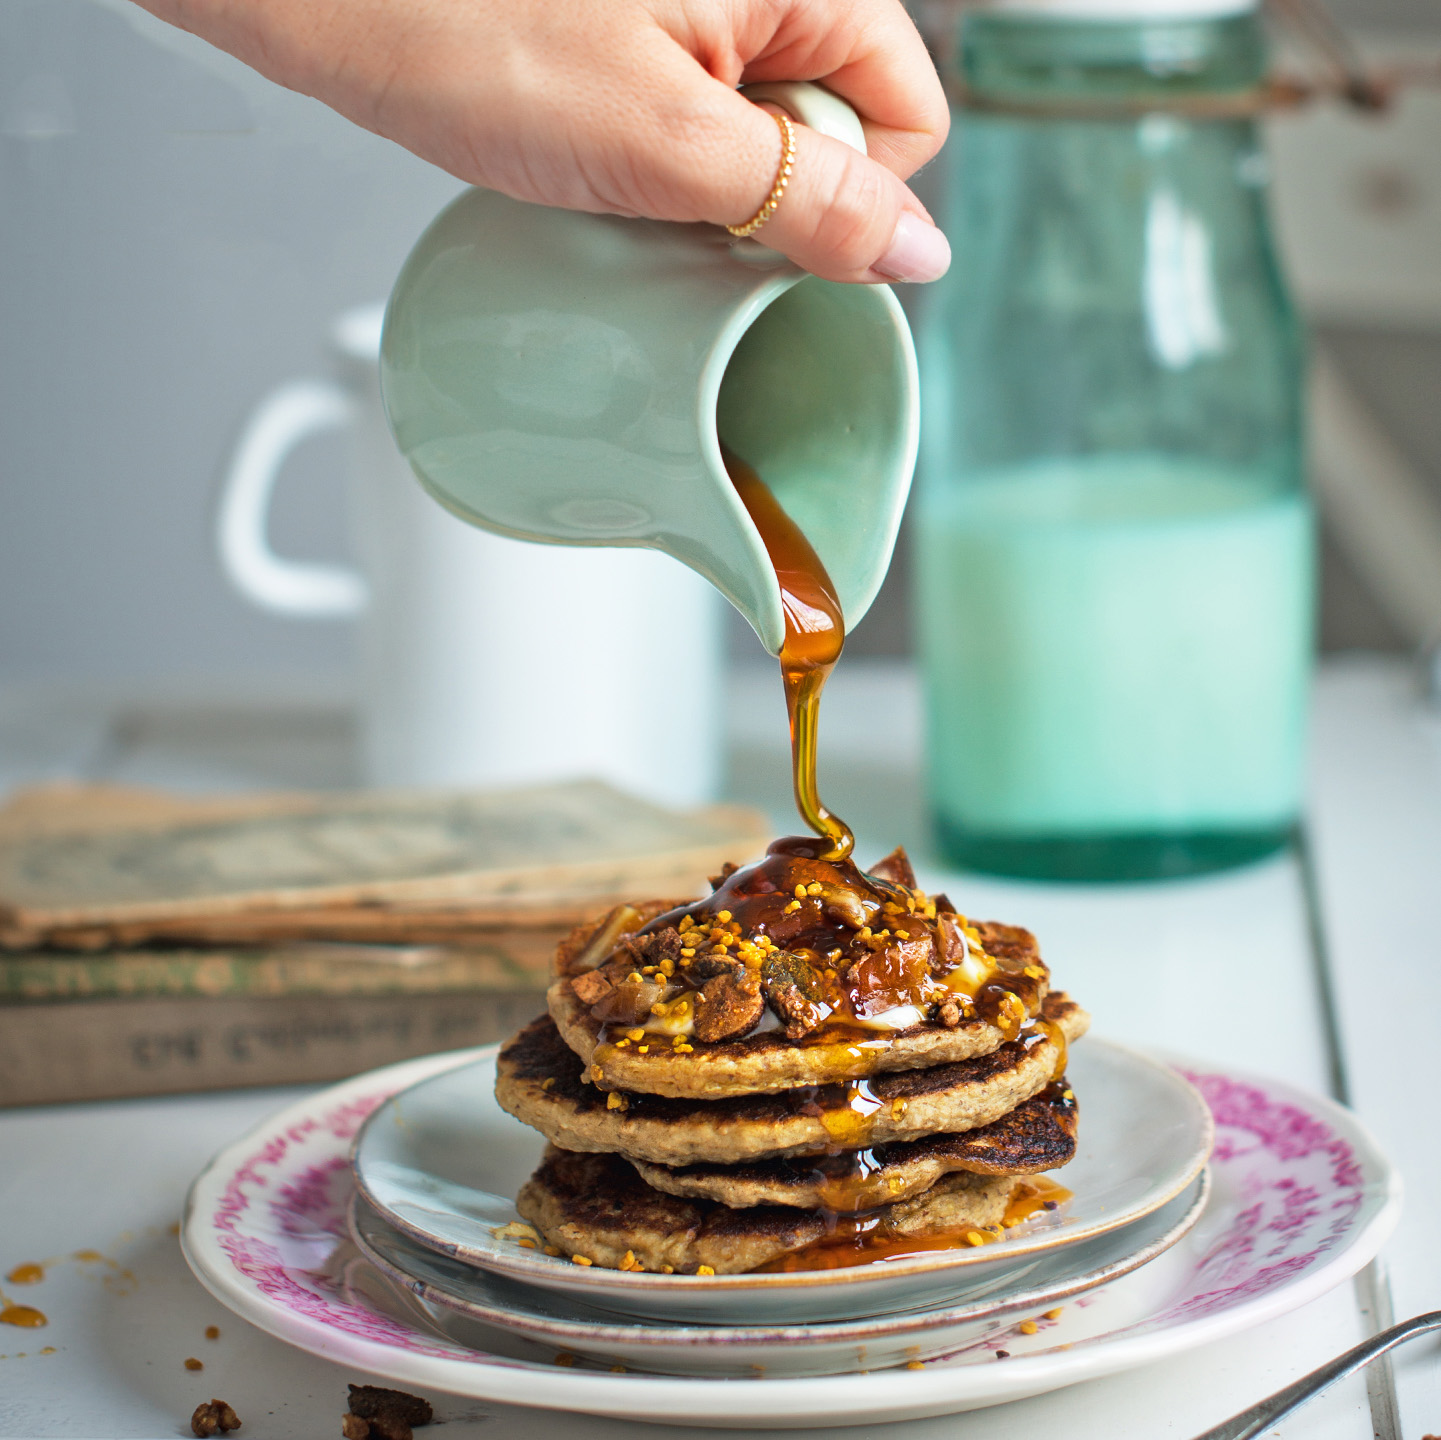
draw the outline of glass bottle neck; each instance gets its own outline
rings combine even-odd
[[[962,24],[958,60],[961,79],[977,99],[1018,100],[1177,98],[1193,95],[1245,91],[1262,83],[1267,59],[1263,27],[1255,12],[1210,19],[1127,21],[1072,20],[981,11],[968,13]]]

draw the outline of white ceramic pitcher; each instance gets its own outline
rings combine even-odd
[[[822,282],[755,240],[734,240],[721,228],[569,212],[470,189],[431,224],[406,261],[388,304],[382,353],[384,401],[397,442],[430,492],[453,513],[496,533],[573,546],[639,547],[663,551],[705,576],[735,604],[773,654],[785,637],[780,591],[762,540],[723,469],[722,442],[757,470],[814,546],[837,588],[848,630],[864,616],[886,573],[915,464],[919,421],[916,359],[906,319],[889,287]],[[795,83],[746,87],[749,99],[772,102],[814,129],[863,149],[863,128],[845,101],[816,85]]]
[[[360,717],[363,776],[375,785],[508,785],[592,774],[663,803],[689,804],[713,797],[719,781],[722,736],[720,715],[721,605],[706,581],[663,555],[637,550],[564,551],[498,536],[462,523],[427,497],[394,447],[381,407],[378,376],[382,306],[373,304],[340,315],[331,334],[334,377],[297,380],[274,391],[251,413],[228,466],[215,534],[224,572],[245,597],[270,612],[310,619],[356,617],[360,625]],[[288,455],[306,438],[329,429],[346,431],[349,455],[349,506],[356,570],[294,560],[275,555],[266,536],[270,498]],[[648,679],[662,672],[682,654],[687,678],[659,706]]]

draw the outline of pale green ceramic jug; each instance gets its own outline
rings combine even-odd
[[[864,616],[885,576],[910,483],[919,438],[916,358],[904,314],[887,286],[845,286],[816,279],[754,240],[734,240],[721,228],[576,213],[518,202],[493,192],[469,189],[435,219],[405,262],[389,302],[382,344],[381,386],[395,439],[423,484],[449,510],[475,525],[515,538],[572,545],[644,546],[665,551],[705,576],[745,615],[769,650],[778,653],[785,633],[779,588],[762,541],[722,467],[721,442],[756,468],[810,539],[836,584],[849,630]],[[864,136],[850,107],[818,86],[750,86],[748,98],[772,101],[800,121],[861,148]]]

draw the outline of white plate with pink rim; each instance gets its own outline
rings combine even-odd
[[[685,1324],[617,1314],[459,1262],[421,1246],[387,1224],[357,1193],[350,1208],[350,1235],[363,1256],[422,1300],[550,1346],[552,1353],[568,1351],[610,1364],[665,1374],[779,1378],[871,1371],[923,1362],[954,1353],[980,1337],[1030,1319],[1148,1263],[1178,1242],[1203,1214],[1210,1188],[1205,1170],[1181,1195],[1131,1226],[1050,1253],[1015,1281],[981,1297],[884,1316],[834,1322],[785,1324],[758,1307],[767,1320],[757,1326]]]
[[[1059,1176],[1075,1196],[1051,1213],[1037,1214],[993,1243],[896,1256],[883,1264],[779,1273],[670,1275],[582,1266],[519,1244],[506,1228],[520,1219],[514,1198],[543,1156],[544,1137],[501,1109],[495,1097],[495,1057],[490,1053],[401,1091],[368,1117],[351,1152],[356,1186],[385,1221],[417,1243],[457,1260],[617,1313],[689,1324],[748,1324],[758,1312],[777,1323],[825,1322],[891,1314],[998,1292],[1057,1252],[1131,1225],[1165,1205],[1191,1186],[1207,1160],[1214,1139],[1210,1113],[1196,1090],[1168,1066],[1125,1047],[1089,1038],[1071,1050],[1067,1074],[1078,1098],[1080,1120],[1076,1155]]]
[[[1372,1258],[1396,1224],[1400,1180],[1353,1115],[1326,1100],[1276,1081],[1181,1063],[1217,1117],[1211,1193],[1201,1219],[1182,1240],[1153,1262],[1066,1305],[1058,1319],[1010,1323],[920,1367],[806,1378],[717,1379],[613,1372],[422,1303],[363,1259],[346,1235],[346,1211],[354,1193],[348,1161],[349,1146],[366,1116],[396,1091],[478,1058],[475,1051],[422,1058],[363,1075],[295,1103],[221,1152],[192,1185],[181,1238],[187,1261],[206,1288],[238,1315],[297,1347],[405,1386],[497,1402],[630,1418],[749,1428],[794,1428],[893,1421],[968,1410],[1044,1392],[1161,1359],[1254,1326],[1299,1306],[1348,1278]]]

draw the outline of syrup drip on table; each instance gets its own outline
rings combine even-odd
[[[39,1328],[48,1324],[48,1318],[44,1313],[33,1307],[12,1302],[0,1293],[0,1323],[23,1328]]]
[[[12,1302],[0,1292],[0,1323],[23,1328],[40,1328],[48,1323],[47,1316],[37,1308]],[[23,1263],[14,1267],[5,1278],[9,1283],[22,1285],[39,1283],[45,1278],[44,1266],[34,1263]]]
[[[1041,1210],[1053,1210],[1073,1196],[1069,1190],[1044,1176],[1028,1177],[1018,1185],[999,1225],[991,1228],[970,1225],[920,1236],[897,1236],[889,1233],[879,1215],[835,1216],[833,1231],[820,1241],[783,1256],[759,1268],[756,1273],[787,1273],[854,1267],[941,1251],[971,1248],[1003,1239],[1009,1231]]]
[[[779,657],[786,697],[792,746],[793,784],[797,807],[809,827],[830,844],[819,858],[831,861],[846,859],[854,845],[852,830],[820,802],[816,772],[817,734],[820,695],[844,645],[845,625],[835,588],[813,546],[753,468],[729,452],[722,450],[727,471],[765,545],[780,586],[786,633]]]

